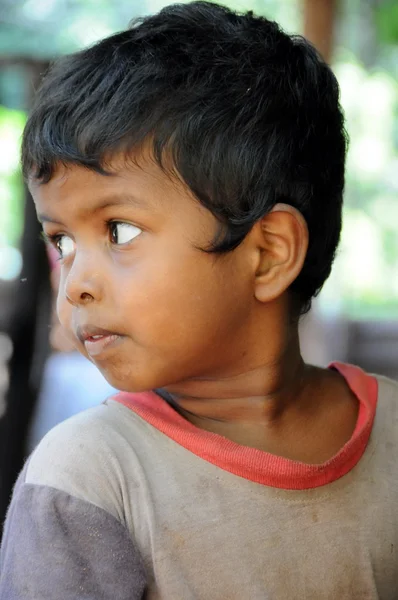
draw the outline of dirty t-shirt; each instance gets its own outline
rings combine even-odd
[[[359,401],[358,419],[352,438],[332,459],[321,465],[308,465],[235,444],[223,437],[195,428],[154,392],[135,395],[123,393],[59,425],[46,436],[25,466],[17,484],[9,510],[1,553],[0,600],[133,600],[138,599],[211,600],[396,600],[398,596],[398,384],[386,379],[369,376],[356,367],[336,364]]]

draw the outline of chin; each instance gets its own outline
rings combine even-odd
[[[116,372],[111,369],[101,368],[98,367],[104,377],[111,386],[120,391],[131,393],[138,393],[152,390],[155,387],[153,379],[149,380],[149,378],[137,377],[130,373],[128,375]]]
[[[164,360],[156,361],[152,357],[135,355],[128,361],[125,355],[122,357],[118,356],[111,360],[97,361],[93,361],[104,377],[111,386],[120,391],[131,393],[138,393],[145,392],[164,387],[180,380],[180,368],[173,365]]]

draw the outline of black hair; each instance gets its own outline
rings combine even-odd
[[[163,167],[166,153],[171,157],[174,169],[201,203],[216,216],[220,224],[220,232],[210,251],[229,252],[240,244],[255,223],[279,201],[297,207],[305,218],[309,229],[309,247],[303,269],[290,288],[300,302],[300,313],[305,312],[329,275],[340,236],[346,140],[337,81],[331,70],[308,41],[299,36],[285,34],[276,23],[248,12],[239,14],[216,4],[200,1],[168,6],[155,15],[135,20],[127,30],[109,37],[87,49],[59,59],[44,78],[23,136],[22,159],[24,176],[48,183],[58,163],[82,165],[106,175],[106,158],[121,150],[127,154],[150,140],[155,160]]]

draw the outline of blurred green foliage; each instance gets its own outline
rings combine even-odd
[[[5,245],[18,246],[22,230],[23,208],[23,184],[19,168],[19,143],[26,118],[26,116],[23,112],[4,108],[0,105],[0,212],[1,216],[0,237],[0,247]]]
[[[376,4],[375,14],[379,40],[389,44],[398,44],[398,4],[397,0],[384,0]]]

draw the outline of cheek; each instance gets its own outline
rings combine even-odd
[[[207,255],[196,257],[180,259],[174,264],[157,263],[156,267],[148,265],[136,272],[130,287],[128,314],[134,337],[134,331],[138,342],[161,348],[174,348],[205,343],[227,333],[229,328],[236,328],[247,308],[247,285],[232,266]]]
[[[57,295],[56,306],[56,310],[58,318],[61,324],[65,329],[69,331],[71,329],[71,325],[72,307],[65,297],[64,293],[62,293],[62,285],[60,285]]]

